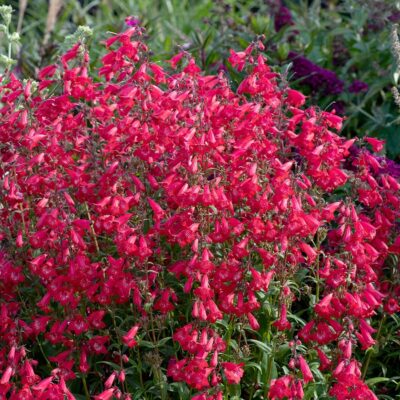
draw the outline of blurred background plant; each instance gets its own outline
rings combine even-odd
[[[400,154],[399,122],[398,111],[390,89],[397,84],[399,75],[391,51],[390,33],[392,25],[400,21],[400,0],[269,0],[43,0],[0,0],[14,7],[13,23],[22,38],[18,59],[20,74],[34,77],[39,68],[53,61],[63,49],[62,44],[66,36],[73,33],[81,25],[89,26],[97,37],[122,30],[125,24],[140,23],[145,27],[151,49],[162,59],[176,53],[180,48],[192,52],[203,69],[211,72],[223,68],[234,82],[239,82],[241,77],[228,68],[225,62],[231,48],[241,49],[260,35],[265,35],[266,51],[273,65],[281,72],[288,71],[288,80],[308,95],[309,101],[346,116],[343,134],[349,137],[360,136],[374,136],[387,140],[385,155],[398,161]],[[101,44],[91,43],[92,61],[101,52]]]
[[[0,7],[0,37],[3,48],[0,54],[0,71],[3,73],[9,71],[16,62],[13,58],[14,52],[18,47],[20,43],[20,38],[18,32],[12,32],[10,28],[12,16],[12,6],[2,5]]]

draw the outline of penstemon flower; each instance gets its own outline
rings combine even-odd
[[[395,176],[386,172],[383,160],[339,135],[344,120],[336,114],[305,106],[305,95],[280,84],[280,76],[268,66],[259,39],[242,52],[231,51],[230,64],[244,75],[241,84],[234,90],[222,70],[216,75],[205,75],[188,53],[182,52],[163,63],[153,63],[137,20],[127,19],[128,29],[105,40],[107,52],[97,73],[89,70],[89,55],[83,42],[76,43],[58,62],[38,72],[38,84],[22,82],[12,73],[2,78],[0,88],[0,397],[13,399],[73,399],[83,395],[100,400],[133,398],[148,390],[149,396],[184,396],[199,400],[220,400],[241,386],[243,398],[302,399],[306,390],[314,384],[338,399],[376,399],[366,382],[372,345],[377,348],[385,319],[399,310],[399,280],[392,262],[400,253],[398,222],[400,206],[400,185]],[[370,137],[366,141],[376,153],[383,150],[382,141]],[[332,78],[330,93],[342,91],[342,85]],[[279,357],[289,345],[293,355]]]

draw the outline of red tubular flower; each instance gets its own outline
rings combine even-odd
[[[377,138],[366,137],[365,140],[366,141],[372,146],[374,152],[380,152],[383,148],[385,141],[383,140],[375,139]]]
[[[273,379],[271,382],[270,389],[268,393],[268,398],[272,400],[279,400],[288,399],[293,400],[297,399],[301,400],[304,396],[301,383],[298,381],[296,382],[293,376],[289,375],[284,376],[277,379]]]
[[[244,363],[237,364],[229,362],[222,362],[221,364],[224,370],[224,373],[228,383],[231,384],[238,384],[240,381],[242,377],[244,372],[242,367],[244,366]]]
[[[304,96],[301,92],[291,89],[290,88],[287,92],[287,98],[286,100],[291,106],[296,107],[301,107],[305,102],[306,96]]]
[[[327,356],[321,349],[317,348],[317,351],[320,362],[320,367],[318,368],[322,371],[329,369],[331,365],[331,361],[330,360]]]
[[[333,296],[332,292],[330,294],[324,297],[314,308],[315,312],[322,317],[329,318],[334,314],[334,310],[331,306],[331,303]]]
[[[303,376],[304,382],[307,383],[314,380],[312,373],[306,361],[303,357],[304,356],[299,355],[298,358],[299,365],[301,372]]]
[[[374,345],[376,341],[372,338],[371,334],[377,331],[371,327],[365,320],[360,320],[360,333],[356,332],[356,335],[360,342],[362,346],[362,349],[365,350]]]
[[[387,300],[388,301],[384,304],[384,308],[387,313],[392,314],[393,314],[400,311],[400,306],[397,300],[393,298],[391,298]]]
[[[138,325],[135,325],[122,337],[124,344],[131,348],[137,345],[137,343],[135,339],[134,338],[136,335],[138,331],[139,327]]]
[[[96,400],[108,400],[112,399],[112,398],[114,394],[115,389],[114,388],[110,388],[108,389],[107,389],[98,395],[93,397]]]
[[[287,308],[285,304],[284,303],[281,307],[279,319],[272,324],[277,327],[277,329],[281,331],[290,329],[291,328],[291,324],[290,323],[287,319]]]
[[[255,330],[259,330],[260,328],[260,326],[257,320],[254,316],[253,314],[249,313],[247,315],[251,328]]]

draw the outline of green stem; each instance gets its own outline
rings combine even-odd
[[[233,318],[232,315],[229,322],[227,336],[225,341],[226,343],[227,354],[230,354],[230,343],[233,330]]]
[[[367,357],[363,366],[362,379],[365,380],[369,365],[371,360],[372,354],[373,350],[369,351]],[[383,325],[386,318],[386,314],[385,316],[384,314],[380,321],[376,338],[377,345],[381,334]]]
[[[314,246],[317,248],[317,253],[318,255],[315,264],[315,269],[316,289],[316,296],[315,301],[316,305],[319,301],[320,293],[320,273],[319,275],[320,264],[319,259],[320,249],[322,241],[320,236],[320,232],[318,229],[317,234],[316,242],[317,241],[316,245],[313,241]]]
[[[114,312],[110,307],[108,310],[112,318],[114,331],[115,334],[117,339],[117,343],[119,348],[119,354],[122,354],[122,342],[119,330],[117,326],[115,313]],[[123,382],[122,383],[122,387],[125,393],[126,392],[127,392],[126,380]],[[122,359],[120,359],[120,370],[121,372],[124,368],[122,363]]]
[[[47,366],[51,369],[49,370],[53,369],[53,367],[50,362],[45,353],[41,343],[39,339],[37,338],[36,337],[36,341],[38,345],[38,346],[43,357],[46,362]],[[21,304],[24,310],[29,316],[33,321],[34,318],[32,314],[29,310],[25,303],[21,294],[19,290],[17,288],[17,293]]]
[[[82,381],[85,394],[86,399],[89,400],[90,400],[90,395],[87,384],[86,379],[86,378],[83,374],[82,377]]]
[[[316,295],[315,304],[318,304],[319,302],[320,291],[319,280],[320,280],[319,275],[319,269],[317,265],[316,280]]]
[[[138,355],[138,359],[137,361],[138,365],[138,369],[140,382],[141,387],[143,391],[143,393],[145,389],[144,384],[142,372],[142,365],[141,356],[139,348],[137,348]]]
[[[45,353],[41,343],[39,339],[37,338],[36,337],[36,341],[38,345],[42,355],[44,358],[46,362],[46,363],[51,370],[53,368],[50,362]]]
[[[267,370],[265,382],[265,397],[268,398],[268,394],[270,385],[272,370],[273,363],[274,361],[275,343],[273,343],[272,346],[271,353],[268,358]]]
[[[249,395],[249,400],[252,400],[253,398],[254,392],[256,387],[254,383],[251,387],[251,389]]]
[[[100,250],[96,234],[94,228],[94,223],[91,217],[91,216],[87,202],[85,202],[85,208],[90,224],[90,228],[92,236],[94,241],[97,254],[100,254]]]

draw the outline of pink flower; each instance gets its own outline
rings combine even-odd
[[[305,102],[306,96],[305,96],[300,92],[296,90],[290,89],[287,92],[287,98],[286,100],[291,106],[296,107],[301,107]]]
[[[300,381],[296,382],[293,376],[289,375],[285,375],[277,379],[272,379],[270,387],[268,394],[268,398],[272,400],[281,400],[288,399],[292,400],[299,399],[303,399],[304,395],[302,386]]]
[[[303,376],[305,383],[307,383],[314,380],[312,373],[306,361],[303,357],[304,356],[299,355],[298,358],[298,360],[301,372]]]
[[[290,323],[287,319],[287,308],[285,304],[284,303],[281,307],[280,316],[278,320],[273,323],[273,325],[277,327],[277,329],[281,331],[290,329],[291,328],[291,324]]]
[[[129,26],[133,27],[139,25],[140,25],[140,21],[137,17],[131,16],[127,17],[126,16],[125,21],[126,25]]]
[[[240,381],[242,377],[244,372],[242,366],[243,368],[244,363],[237,364],[230,362],[222,362],[221,364],[224,370],[224,373],[228,383],[231,384],[238,384]]]
[[[131,348],[137,345],[137,343],[135,339],[134,338],[136,335],[139,328],[139,325],[136,325],[132,327],[122,338],[125,345]]]
[[[382,150],[385,143],[385,141],[374,138],[369,137],[365,137],[365,139],[364,140],[369,143],[372,147],[374,152],[379,152]]]

